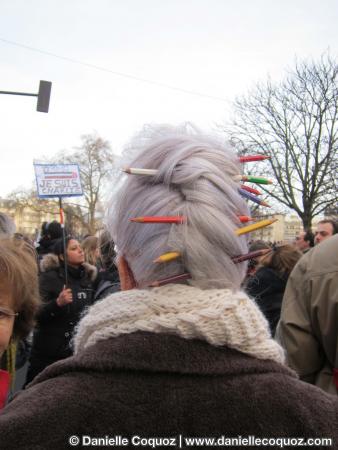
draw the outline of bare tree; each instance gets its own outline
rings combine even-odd
[[[81,136],[82,146],[75,148],[74,152],[64,151],[59,153],[54,160],[60,162],[78,163],[79,165],[81,180],[84,196],[84,202],[80,202],[82,213],[82,217],[77,218],[87,225],[87,230],[90,234],[94,234],[98,227],[99,221],[97,217],[101,204],[104,185],[114,170],[114,156],[112,152],[111,147],[108,141],[104,140],[95,133]]]
[[[338,165],[338,65],[328,54],[324,54],[318,62],[296,61],[295,67],[281,83],[273,84],[270,79],[264,84],[258,84],[245,96],[236,99],[234,105],[235,111],[234,118],[230,124],[223,127],[230,135],[232,140],[242,153],[258,153],[271,155],[271,159],[266,162],[246,167],[254,173],[272,174],[277,181],[275,187],[269,192],[271,196],[296,212],[302,220],[305,229],[310,228],[313,218],[329,207],[337,203],[338,197],[337,169]]]
[[[7,198],[14,203],[16,211],[22,214],[26,211],[29,210],[36,212],[42,217],[48,214],[53,216],[55,220],[59,220],[59,214],[60,212],[58,199],[41,199],[37,196],[35,188],[30,189],[18,189],[12,192]],[[63,209],[65,214],[66,228],[68,233],[81,234],[85,231],[88,231],[88,225],[85,219],[85,215],[80,205],[77,205],[72,203],[64,202]]]
[[[47,161],[57,163],[77,163],[79,167],[84,196],[80,198],[65,199],[63,203],[63,207],[66,217],[66,225],[68,231],[73,231],[77,233],[85,233],[94,234],[101,224],[98,216],[103,214],[102,199],[104,184],[107,180],[114,170],[114,159],[109,142],[104,140],[95,133],[81,136],[82,141],[82,145],[74,149],[74,151],[62,151]],[[16,209],[22,209],[27,207],[39,213],[45,213],[58,214],[59,210],[59,206],[58,199],[42,199],[38,198],[35,189],[27,190],[18,190],[12,193],[9,198],[16,202]]]

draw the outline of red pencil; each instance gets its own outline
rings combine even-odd
[[[243,156],[239,157],[240,162],[244,163],[245,162],[249,162],[260,161],[271,158],[269,157],[271,156],[259,155],[246,155],[248,156]]]
[[[262,193],[258,190],[249,186],[241,184],[240,187],[245,190],[256,195],[261,195]]]
[[[257,220],[248,216],[238,216],[238,220],[239,219],[241,223],[244,223],[252,221],[256,221]]]
[[[143,216],[141,217],[133,218],[129,219],[133,222],[142,223],[172,223],[181,224],[185,222],[186,221],[186,217],[182,216]]]

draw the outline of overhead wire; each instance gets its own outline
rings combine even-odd
[[[223,102],[228,102],[230,101],[224,98],[203,93],[196,91],[190,90],[176,86],[156,81],[121,72],[116,71],[100,66],[82,61],[69,57],[60,55],[20,43],[6,39],[0,37],[0,41],[10,45],[16,46],[28,50],[48,56],[60,59],[69,62],[80,65],[100,71],[106,72],[118,76],[153,85],[164,88],[177,91],[185,94],[197,96]]]

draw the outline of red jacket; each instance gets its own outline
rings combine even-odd
[[[7,399],[10,383],[10,376],[8,372],[4,370],[0,370],[0,409],[1,409],[5,406]]]

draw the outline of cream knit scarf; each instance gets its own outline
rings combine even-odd
[[[229,290],[221,289],[202,290],[198,288],[181,284],[171,284],[162,287],[142,290],[134,289],[113,294],[93,305],[79,323],[74,341],[76,353],[87,347],[92,345],[99,341],[123,334],[139,331],[174,334],[187,339],[197,339],[204,340],[215,346],[227,346],[260,359],[269,359],[280,363],[284,363],[284,354],[282,349],[271,337],[267,321],[255,303],[245,293],[240,291],[233,293]]]

